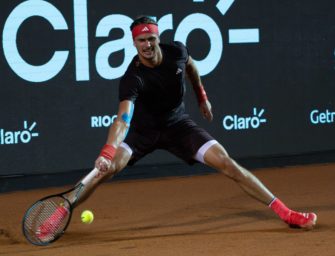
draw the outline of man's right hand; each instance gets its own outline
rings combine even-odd
[[[104,173],[108,172],[111,166],[111,160],[108,159],[102,156],[100,156],[96,159],[95,163],[95,167],[101,172]]]

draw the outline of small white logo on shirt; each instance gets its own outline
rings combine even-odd
[[[143,32],[148,31],[149,31],[148,27],[144,27],[141,31]]]
[[[176,75],[180,74],[182,71],[181,67],[180,69],[179,67],[176,72]]]

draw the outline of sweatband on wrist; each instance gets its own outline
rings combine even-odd
[[[207,100],[208,100],[207,94],[206,93],[202,84],[199,85],[201,86],[195,86],[193,87],[195,92],[197,96],[197,98],[199,105]]]
[[[116,148],[111,145],[105,144],[102,149],[99,156],[102,156],[110,160],[112,160],[115,154],[116,150]]]

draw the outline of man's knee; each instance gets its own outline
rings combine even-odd
[[[109,174],[109,176],[114,175],[118,173],[124,168],[124,164],[119,160],[120,161],[112,161],[112,163],[110,167],[108,172]]]
[[[114,159],[112,160],[111,165],[108,172],[110,177],[111,176],[114,175],[118,173],[123,170],[126,166],[131,156],[129,154],[126,150],[120,149],[122,150],[118,151]]]

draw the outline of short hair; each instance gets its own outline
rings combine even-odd
[[[130,31],[131,30],[136,26],[140,24],[153,24],[157,26],[158,26],[157,22],[152,18],[148,16],[140,16],[134,20],[130,27]]]

